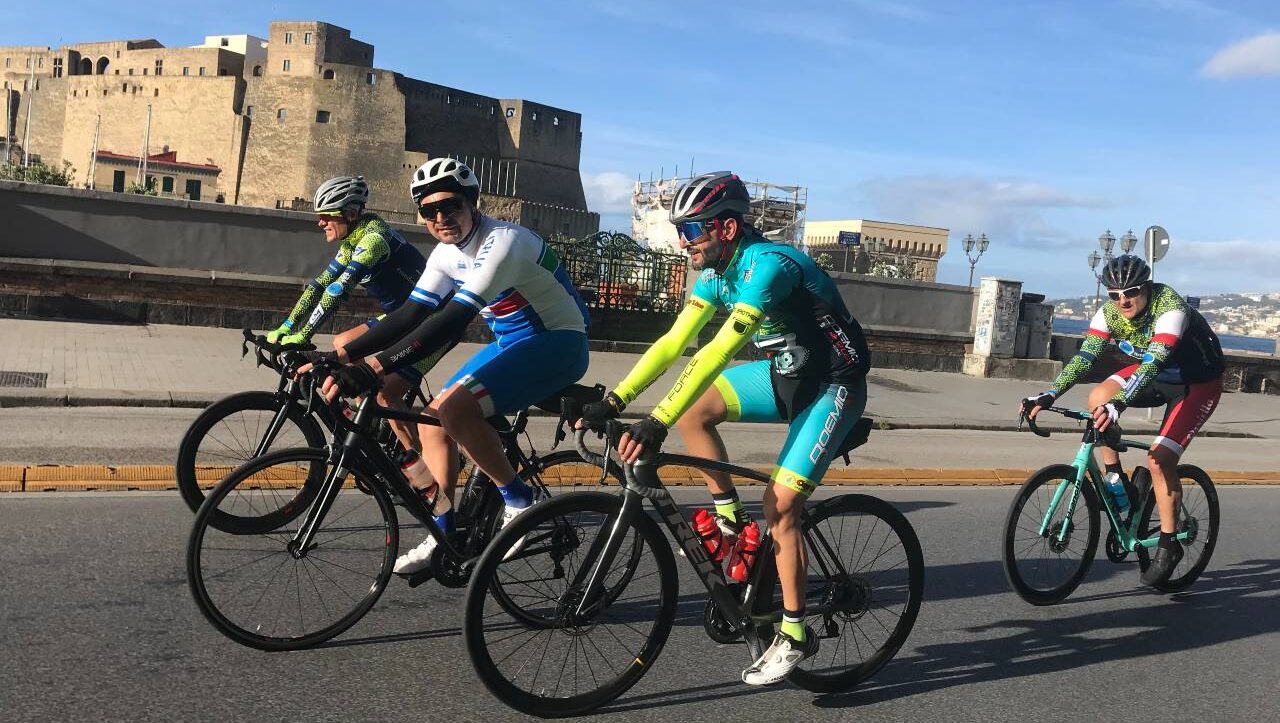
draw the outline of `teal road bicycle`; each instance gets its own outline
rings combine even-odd
[[[1003,538],[1003,564],[1008,581],[1019,596],[1036,606],[1058,603],[1070,595],[1086,576],[1097,550],[1103,510],[1111,527],[1106,539],[1106,555],[1114,562],[1122,562],[1134,551],[1142,571],[1146,571],[1159,538],[1160,522],[1146,469],[1137,467],[1127,494],[1131,507],[1122,513],[1107,486],[1092,450],[1102,444],[1121,452],[1134,448],[1148,451],[1152,445],[1120,437],[1119,426],[1112,424],[1105,433],[1096,432],[1090,412],[1056,407],[1041,409],[1085,422],[1082,444],[1073,463],[1048,466],[1031,475],[1019,490],[1008,511]],[[1189,587],[1206,568],[1215,547],[1220,521],[1219,499],[1209,475],[1194,465],[1182,464],[1177,467],[1183,491],[1178,511],[1178,539],[1184,547],[1184,556],[1167,581],[1155,587],[1162,592],[1174,592]],[[1023,414],[1031,430],[1043,438],[1051,435]]]

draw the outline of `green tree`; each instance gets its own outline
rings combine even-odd
[[[129,183],[124,190],[127,193],[143,195],[158,196],[158,191],[153,177],[150,183],[145,185],[134,182]]]
[[[835,266],[834,260],[831,255],[825,252],[820,252],[814,259],[815,264],[821,269],[825,271],[833,271]]]
[[[64,161],[60,169],[41,162],[33,162],[26,166],[11,164],[0,166],[0,180],[8,180],[50,185],[71,186],[75,171],[70,162]]]

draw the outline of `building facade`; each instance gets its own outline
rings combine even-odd
[[[837,271],[865,271],[864,267],[881,262],[895,265],[902,269],[906,275],[917,280],[936,281],[938,263],[947,250],[949,230],[945,229],[899,223],[859,219],[839,221],[808,221],[804,228],[803,242],[809,254],[816,257],[824,253],[829,255]],[[857,235],[857,245],[840,245],[840,232],[851,232]]]
[[[206,35],[204,45],[171,49],[152,39],[77,44],[55,49],[40,47],[0,47],[0,82],[8,92],[0,138],[49,164],[72,163],[78,184],[102,188],[100,173],[86,177],[97,152],[140,158],[164,147],[188,164],[220,169],[210,185],[202,183],[201,199],[268,207],[295,207],[309,199],[320,182],[335,175],[362,174],[371,182],[371,208],[407,216],[414,212],[406,190],[412,170],[430,157],[451,156],[471,163],[484,187],[483,207],[529,225],[544,234],[586,235],[598,230],[599,216],[587,210],[580,173],[581,115],[527,100],[494,98],[415,79],[374,67],[374,46],[352,38],[349,30],[323,22],[272,22],[267,39],[246,35]]]

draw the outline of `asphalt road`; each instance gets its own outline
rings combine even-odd
[[[172,464],[182,435],[201,410],[187,409],[127,407],[45,408],[7,408],[0,416],[0,463],[59,464]],[[868,443],[853,455],[854,467],[1013,468],[1038,468],[1052,462],[1070,462],[1080,443],[1079,433],[1058,432],[1046,440],[1025,432],[992,432],[957,429],[906,429],[875,431]],[[1278,445],[1274,439],[1206,437],[1195,440],[1185,460],[1211,470],[1253,471],[1274,469]],[[783,424],[725,424],[722,429],[734,463],[767,466],[775,463],[777,452],[787,433]],[[550,447],[554,422],[548,417],[530,419],[530,438],[540,451]],[[672,433],[666,446],[669,451],[683,450],[678,434]],[[1125,456],[1128,466],[1144,463],[1138,451]]]
[[[865,488],[905,510],[921,538],[927,567],[926,598],[914,631],[899,655],[874,679],[848,694],[818,696],[792,687],[748,688],[737,681],[747,661],[744,647],[715,645],[700,630],[701,595],[689,574],[682,575],[680,611],[670,641],[650,672],[634,689],[589,720],[682,721],[694,720],[1025,721],[1067,715],[1082,721],[1137,716],[1220,721],[1277,720],[1275,660],[1280,659],[1280,537],[1273,520],[1280,514],[1280,488],[1228,487],[1220,490],[1225,526],[1208,572],[1186,593],[1164,597],[1138,587],[1136,563],[1096,562],[1084,584],[1068,602],[1050,608],[1032,608],[1009,592],[999,564],[998,539],[1012,488]],[[241,647],[219,635],[198,613],[187,589],[182,558],[191,516],[172,493],[31,493],[0,496],[0,718],[6,721],[111,720],[501,721],[519,719],[478,684],[459,635],[461,591],[394,583],[368,616],[331,645],[304,652],[269,654]],[[692,490],[679,496],[701,505],[705,498]]]

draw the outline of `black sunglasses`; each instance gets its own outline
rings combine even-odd
[[[1120,290],[1108,290],[1108,297],[1114,301],[1118,301],[1122,295],[1127,299],[1132,299],[1139,296],[1146,284],[1140,284],[1140,285]]]
[[[462,199],[455,196],[432,203],[426,203],[418,206],[418,213],[424,220],[435,221],[438,214],[442,214],[447,218],[458,212],[464,207],[464,203]]]

